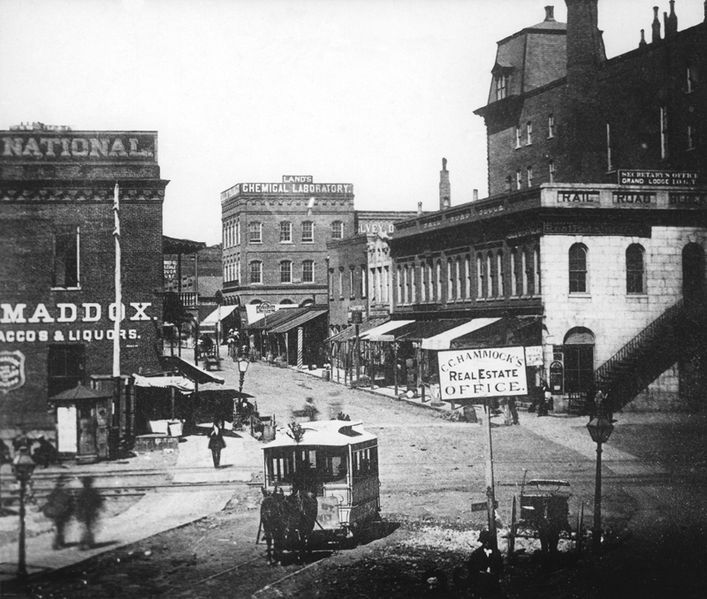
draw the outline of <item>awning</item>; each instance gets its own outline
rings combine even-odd
[[[208,325],[214,326],[219,320],[219,316],[221,321],[222,321],[230,315],[236,310],[240,307],[237,305],[225,305],[216,309],[205,317],[201,322],[200,326]]]
[[[356,329],[355,325],[350,325],[350,326],[327,338],[325,342],[330,343],[334,342],[339,343],[346,341],[355,337]],[[367,332],[376,327],[388,321],[388,317],[380,317],[378,318],[371,318],[363,322],[359,326],[359,336],[362,336],[364,332]]]
[[[507,345],[518,345],[529,346],[542,344],[542,316],[536,315],[514,317],[510,316],[501,318],[497,321],[475,331],[469,332],[457,337],[450,342],[450,349],[480,347],[489,347]]]
[[[159,360],[161,367],[165,370],[175,370],[193,382],[201,384],[211,382],[222,384],[226,381],[223,378],[212,374],[188,362],[177,356],[161,356]]]
[[[133,374],[134,385],[138,387],[157,388],[173,388],[183,393],[192,393],[195,388],[194,382],[182,376],[159,376],[149,377],[136,374]]]
[[[443,350],[450,349],[453,340],[476,331],[501,320],[500,318],[477,318],[433,336],[423,339],[421,345],[421,349],[436,350]]]
[[[298,315],[291,319],[277,326],[268,329],[267,332],[275,334],[280,333],[285,333],[314,319],[327,313],[327,309],[314,309],[302,314]]]
[[[279,310],[268,314],[261,319],[254,322],[249,321],[246,329],[253,330],[266,330],[270,331],[273,327],[280,325],[294,317],[307,312],[310,308],[304,308],[292,307]]]
[[[426,339],[430,338],[452,329],[465,323],[468,319],[442,318],[441,319],[419,320],[401,330],[395,331],[395,341],[412,341],[421,342]]]
[[[359,337],[363,339],[371,341],[393,341],[394,337],[390,333],[404,326],[416,322],[413,320],[391,320],[382,324],[367,331]]]

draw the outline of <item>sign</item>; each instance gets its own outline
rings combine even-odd
[[[652,192],[640,192],[622,191],[618,192],[614,191],[612,195],[612,200],[613,204],[618,206],[637,207],[655,206],[656,202],[656,194]]]
[[[526,366],[530,367],[533,366],[543,366],[543,350],[542,346],[525,346],[525,352]]]
[[[301,182],[283,182],[277,183],[240,183],[233,186],[221,193],[221,200],[224,201],[245,194],[307,194],[348,195],[353,194],[353,184],[345,183],[323,183]]]
[[[562,204],[566,203],[573,204],[599,204],[600,195],[598,191],[561,190],[558,190],[557,195],[557,203]]]
[[[694,171],[673,171],[651,170],[618,170],[618,183],[622,185],[670,186],[696,186],[698,179],[698,173]]]
[[[506,347],[442,351],[438,352],[440,390],[440,399],[447,400],[523,395],[527,395],[526,367],[524,347],[520,346]]]
[[[69,162],[77,159],[101,162],[156,162],[157,133],[117,132],[58,132],[49,130],[39,131],[25,131],[17,130],[0,138],[0,161],[27,162]]]
[[[0,351],[0,392],[6,394],[10,391],[17,389],[23,386],[25,382],[25,355],[18,351]]]
[[[310,175],[282,175],[282,183],[312,183],[314,178]]]
[[[555,359],[550,365],[549,370],[549,376],[550,380],[549,383],[552,394],[561,395],[564,393],[564,370],[563,363]]]
[[[274,305],[269,302],[262,302],[256,306],[256,312],[260,313],[267,314],[271,313],[275,311],[275,309]]]

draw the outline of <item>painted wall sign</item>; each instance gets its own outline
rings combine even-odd
[[[48,162],[64,162],[76,160],[112,162],[122,161],[156,162],[156,133],[108,132],[67,132],[57,133],[49,131],[14,131],[0,139],[0,160],[4,162],[11,161],[33,162],[37,161]]]
[[[638,185],[661,186],[693,186],[697,184],[698,180],[698,172],[672,171],[649,170],[618,170],[618,183],[622,185]]]
[[[117,311],[115,303],[110,303],[105,309],[100,303],[86,302],[81,304],[67,303],[57,303],[55,308],[49,308],[43,303],[39,303],[28,309],[28,305],[24,303],[0,303],[0,324],[48,323],[99,322],[105,315],[110,321],[115,321]],[[120,320],[141,321],[150,321],[151,317],[146,313],[152,302],[130,302],[127,310],[125,304],[121,304],[121,313]]]
[[[19,351],[0,351],[0,391],[4,394],[23,386],[25,382],[25,356]]]
[[[588,191],[566,190],[558,190],[557,195],[557,203],[562,204],[599,204],[600,195],[598,191]]]
[[[520,346],[508,347],[441,351],[438,354],[440,389],[440,397],[444,400],[480,398],[527,394],[526,367],[524,347]]]
[[[703,193],[669,193],[668,204],[670,208],[686,208],[703,207],[707,206],[707,194]]]
[[[233,186],[221,194],[222,201],[244,194],[325,194],[332,195],[353,194],[353,184],[345,183],[306,183],[282,182],[280,183],[240,183]]]
[[[309,175],[282,175],[282,183],[313,183],[313,176]]]
[[[395,226],[393,222],[382,221],[378,222],[372,222],[368,221],[359,223],[358,232],[361,234],[383,233],[390,234],[394,234]]]
[[[618,206],[637,207],[642,207],[655,206],[656,202],[656,194],[647,192],[630,192],[623,191],[619,192],[613,192],[612,199],[613,204]]]

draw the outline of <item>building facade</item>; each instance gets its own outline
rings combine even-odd
[[[327,303],[327,243],[333,239],[342,239],[354,232],[353,185],[348,183],[314,183],[311,176],[285,176],[280,183],[239,183],[221,193],[223,233],[223,291],[227,301],[237,301],[241,304],[260,303],[307,305]]]
[[[598,386],[608,391],[614,408],[655,409],[687,408],[698,400],[705,370],[705,252],[707,248],[707,154],[704,141],[707,88],[701,81],[707,71],[707,29],[704,22],[679,33],[672,1],[663,36],[659,22],[653,24],[653,40],[622,56],[606,60],[597,23],[597,0],[567,0],[568,24],[556,23],[549,8],[544,22],[499,41],[488,104],[475,112],[485,118],[488,134],[490,197],[397,224],[391,247],[395,270],[395,317],[404,319],[489,318],[508,323],[501,335],[470,334],[455,341],[459,347],[488,342],[542,346],[542,376],[549,380],[559,409],[571,409],[571,403],[585,404]]]
[[[5,258],[0,265],[1,298],[0,309],[0,426],[5,436],[36,429],[54,436],[59,410],[48,399],[80,383],[97,389],[106,378],[112,381],[114,321],[120,317],[120,372],[125,378],[142,369],[158,368],[158,330],[162,317],[162,208],[167,181],[161,179],[157,156],[157,132],[136,131],[75,131],[65,128],[50,128],[38,123],[0,132],[0,247]],[[115,308],[115,195],[119,200],[119,235],[121,250],[122,307]],[[125,427],[124,413],[119,412],[125,397],[113,403],[113,410],[96,416],[87,426]]]

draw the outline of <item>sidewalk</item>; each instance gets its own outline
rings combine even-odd
[[[74,522],[68,527],[66,535],[68,547],[57,551],[51,549],[53,535],[50,522],[37,513],[38,506],[28,507],[28,518],[35,518],[42,531],[26,539],[26,562],[29,575],[61,568],[78,563],[101,553],[142,540],[156,534],[188,523],[223,509],[232,497],[236,486],[251,480],[253,473],[259,471],[262,458],[261,444],[244,431],[226,438],[226,448],[222,451],[221,467],[215,470],[205,436],[187,436],[179,445],[179,452],[174,465],[167,468],[171,484],[149,491],[122,513],[100,520],[96,535],[97,547],[82,552],[78,548],[79,530]],[[18,547],[16,543],[0,547],[0,584],[16,578]],[[162,461],[158,455],[147,461],[143,455],[121,463],[124,468],[143,469],[147,479],[151,476],[150,463],[157,465]],[[74,478],[100,470],[105,471],[106,465],[95,464],[90,467],[60,471]],[[163,483],[161,469],[152,467],[152,476],[157,477],[157,484]],[[203,483],[207,486],[183,486]],[[5,516],[18,520],[18,516]]]

